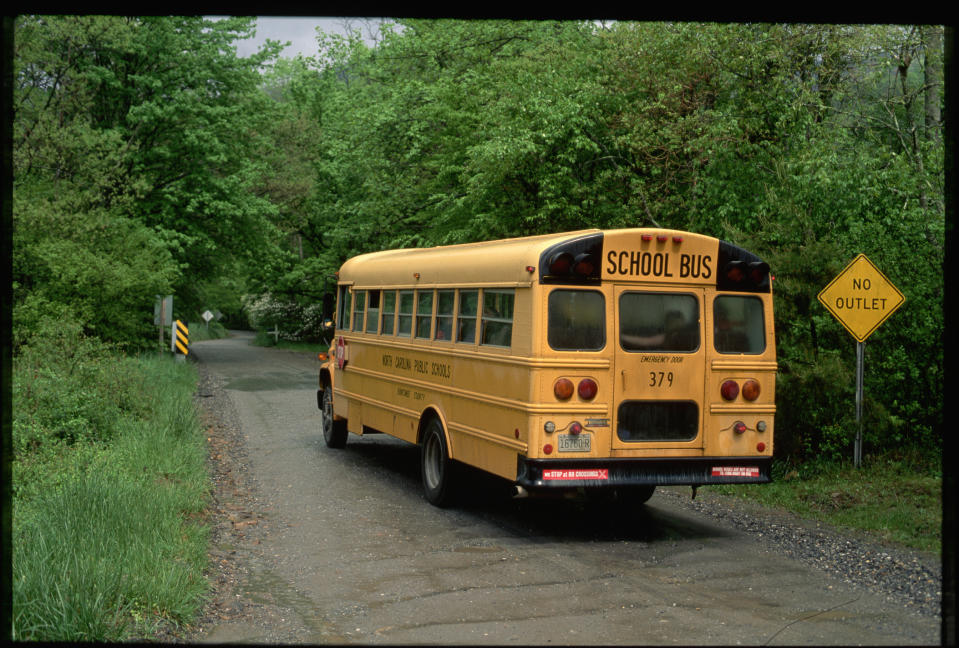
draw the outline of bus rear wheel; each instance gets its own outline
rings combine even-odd
[[[348,432],[346,426],[346,421],[342,420],[334,420],[333,413],[333,401],[332,386],[328,385],[324,387],[322,395],[322,427],[325,444],[330,448],[344,448],[347,441]]]
[[[445,507],[453,502],[455,487],[455,464],[449,457],[443,426],[437,418],[432,418],[424,431],[421,448],[421,471],[424,493],[427,500],[432,504],[439,507]]]

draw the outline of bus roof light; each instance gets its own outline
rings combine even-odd
[[[677,244],[682,243],[683,239],[683,237],[681,236],[673,236],[672,241]]]
[[[757,285],[761,284],[765,279],[769,272],[769,266],[767,263],[760,261],[756,261],[748,263],[748,271],[750,280]]]
[[[651,241],[654,237],[650,234],[642,234],[641,237],[642,241],[647,242]]]
[[[574,261],[572,254],[568,252],[561,252],[550,260],[549,266],[548,266],[550,275],[565,275],[569,273]]]
[[[668,240],[668,236],[665,234],[658,234],[657,237],[657,241],[661,243],[665,242]]]
[[[575,257],[573,269],[574,273],[583,277],[586,277],[592,274],[595,266],[594,259],[592,255],[588,253],[581,253]]]
[[[738,283],[745,277],[745,262],[739,260],[735,260],[728,263],[725,269],[726,276],[730,281]]]

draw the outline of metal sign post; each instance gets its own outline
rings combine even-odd
[[[154,325],[158,327],[158,335],[159,347],[162,351],[164,343],[164,335],[163,330],[165,326],[172,323],[173,301],[173,295],[164,296],[160,295],[156,295],[154,311]]]
[[[859,254],[818,294],[818,300],[823,304],[857,341],[856,382],[856,394],[855,399],[857,429],[854,450],[854,461],[857,468],[861,466],[862,442],[862,419],[864,356],[864,341],[906,300],[903,295],[864,254]]]
[[[854,464],[856,468],[860,468],[862,449],[862,413],[863,391],[864,359],[864,342],[857,342],[856,390],[856,416],[857,430],[854,448]]]

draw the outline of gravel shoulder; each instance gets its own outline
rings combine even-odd
[[[750,534],[762,542],[767,550],[791,557],[825,572],[847,583],[884,595],[886,599],[918,614],[937,617],[941,616],[942,586],[941,560],[938,555],[908,549],[881,542],[865,534],[846,529],[838,529],[828,524],[800,517],[788,511],[766,507],[745,499],[713,493],[701,488],[694,501],[686,488],[660,488],[655,495],[676,498],[683,507]]]
[[[258,486],[248,468],[249,458],[236,411],[222,380],[201,365],[197,365],[200,376],[196,401],[208,439],[209,451],[208,463],[212,479],[212,497],[208,520],[211,530],[210,566],[207,575],[211,585],[211,597],[192,626],[163,632],[156,640],[177,643],[254,641],[272,643],[294,643],[302,641],[306,629],[300,628],[281,600],[253,599],[245,594],[241,584],[255,566],[275,559],[264,554],[261,543],[270,531],[270,514],[258,496]],[[655,496],[669,498],[680,506],[755,537],[768,552],[790,556],[859,588],[881,595],[917,615],[939,618],[941,611],[941,568],[939,556],[886,545],[865,536],[802,518],[785,511],[766,508],[752,502],[699,489],[694,500],[686,487],[659,488]],[[238,636],[211,635],[211,631],[226,624],[235,627]]]

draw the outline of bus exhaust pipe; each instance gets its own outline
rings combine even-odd
[[[514,492],[512,497],[515,499],[519,499],[528,497],[529,495],[528,491],[522,486],[517,484],[518,485],[514,485]]]

